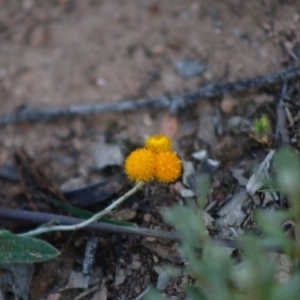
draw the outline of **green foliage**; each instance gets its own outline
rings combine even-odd
[[[259,136],[266,135],[270,134],[271,130],[271,124],[269,118],[266,116],[268,115],[263,115],[261,118],[254,120],[253,127],[254,133]]]
[[[292,210],[298,211],[300,208],[300,160],[299,155],[290,149],[283,149],[276,154],[274,160],[274,165],[277,176],[276,179],[278,187],[288,198],[292,207]]]
[[[32,263],[45,261],[55,257],[61,253],[59,251],[49,244],[41,240],[35,238],[27,237],[21,237],[4,230],[0,232],[0,264],[7,263]]]
[[[240,255],[238,260],[231,257],[223,246],[215,244],[210,237],[203,223],[203,213],[200,208],[179,206],[163,210],[163,215],[166,221],[172,225],[181,233],[182,241],[180,251],[188,263],[179,271],[173,268],[173,277],[180,273],[188,275],[195,279],[195,284],[184,286],[190,300],[280,300],[284,299],[291,300],[299,299],[300,291],[300,248],[299,243],[300,213],[300,161],[299,156],[290,150],[286,149],[278,152],[274,159],[274,166],[276,175],[273,181],[276,185],[288,198],[290,207],[283,211],[259,211],[254,215],[259,229],[259,233],[247,233],[240,240]],[[296,240],[290,238],[283,229],[282,224],[288,220],[293,220],[295,224]],[[288,276],[284,278],[279,276],[278,267],[282,258],[286,258],[290,265]],[[147,295],[147,300],[168,299],[159,295],[157,291],[150,291]],[[202,190],[208,191],[207,185]]]

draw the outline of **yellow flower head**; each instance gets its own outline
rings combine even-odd
[[[148,181],[154,178],[155,166],[155,154],[151,151],[149,149],[141,148],[132,152],[127,158],[125,162],[125,170],[127,175],[131,180],[140,181]]]
[[[175,152],[161,152],[156,154],[155,169],[155,175],[156,179],[162,182],[168,183],[174,181],[180,176],[182,168],[182,162]]]
[[[145,143],[147,148],[156,153],[165,152],[171,151],[172,147],[172,143],[170,138],[168,136],[164,135],[154,135],[147,139]]]

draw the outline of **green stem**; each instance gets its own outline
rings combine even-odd
[[[125,194],[110,205],[102,211],[96,214],[92,217],[89,219],[77,224],[73,225],[60,225],[48,227],[40,227],[31,231],[21,234],[18,235],[20,236],[35,236],[44,233],[55,231],[68,231],[77,230],[85,227],[97,221],[102,218],[109,213],[120,204],[129,197],[144,186],[145,182],[140,181],[130,190]]]

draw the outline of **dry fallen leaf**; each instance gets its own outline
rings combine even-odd
[[[54,294],[50,294],[47,298],[47,300],[60,300],[61,298],[61,294],[60,293],[56,293]]]
[[[85,275],[81,272],[76,272],[72,271],[72,272],[70,275],[69,280],[66,286],[63,287],[58,291],[61,292],[65,290],[72,289],[84,288],[85,286]]]
[[[102,284],[100,288],[100,289],[97,290],[91,299],[92,300],[107,300],[107,289],[105,285],[106,284]]]

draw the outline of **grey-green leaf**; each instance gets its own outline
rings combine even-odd
[[[61,253],[58,250],[46,242],[39,239],[34,238],[30,237],[21,237],[17,235],[13,234],[5,230],[0,232],[0,264],[7,263],[32,263],[44,261],[48,260],[57,256]]]

